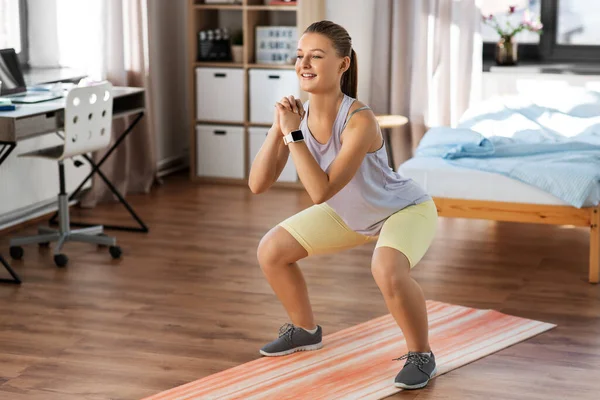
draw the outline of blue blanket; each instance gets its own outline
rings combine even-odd
[[[544,109],[541,113],[538,106],[515,109],[506,106],[502,111],[505,117],[517,121],[528,121],[527,129],[512,128],[505,131],[506,135],[485,135],[485,130],[474,125],[473,120],[463,121],[458,128],[438,127],[429,130],[419,144],[415,156],[441,157],[450,163],[458,166],[502,174],[539,188],[578,208],[582,207],[585,201],[600,183],[600,117],[588,118],[575,117],[553,110]],[[478,123],[484,120],[479,116]]]

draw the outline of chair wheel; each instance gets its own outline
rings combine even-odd
[[[118,246],[110,246],[109,249],[109,251],[113,259],[117,259],[121,257],[122,253],[122,251],[120,247]]]
[[[24,252],[23,248],[20,246],[11,246],[9,251],[10,253],[11,258],[15,260],[19,260],[23,258]]]
[[[49,247],[50,243],[51,242],[42,242],[38,244],[40,245],[38,246],[43,247]]]
[[[66,255],[62,254],[58,254],[54,255],[54,261],[57,267],[64,267],[66,266],[68,262],[68,258]]]

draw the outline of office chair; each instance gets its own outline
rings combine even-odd
[[[63,246],[67,241],[83,242],[106,246],[110,246],[109,251],[113,258],[120,258],[121,250],[116,244],[116,238],[103,235],[103,226],[96,226],[74,230],[70,229],[68,201],[65,184],[64,160],[70,158],[105,148],[109,145],[111,133],[113,98],[112,93],[112,86],[108,81],[91,86],[74,88],[70,90],[66,98],[64,114],[64,144],[18,155],[22,157],[40,157],[58,161],[60,190],[58,196],[59,230],[41,226],[38,231],[40,235],[10,239],[10,254],[13,259],[20,259],[24,256],[21,245],[37,243],[41,245],[47,245],[51,242],[57,242],[54,252],[54,262],[59,267],[67,266],[68,260],[67,255],[60,253]]]

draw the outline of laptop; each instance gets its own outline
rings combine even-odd
[[[7,49],[0,49],[0,97],[8,98],[13,103],[35,103],[57,99],[64,96],[47,91],[36,91],[27,89],[23,74],[16,52],[12,47]]]

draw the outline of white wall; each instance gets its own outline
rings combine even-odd
[[[347,30],[351,37],[354,49],[357,55],[358,63],[358,98],[364,101],[370,98],[370,84],[372,64],[372,57],[371,52],[373,36],[374,10],[373,0],[327,0],[326,7],[326,14],[325,18],[342,26]]]

